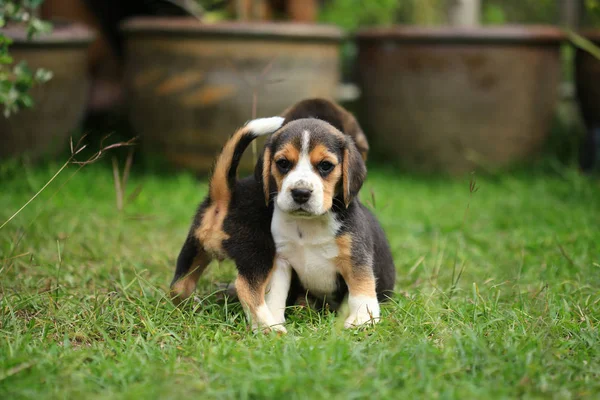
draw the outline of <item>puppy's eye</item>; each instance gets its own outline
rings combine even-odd
[[[320,173],[321,172],[322,174],[326,174],[330,172],[331,172],[334,167],[334,166],[331,162],[327,161],[323,161],[319,163],[317,167]]]
[[[289,161],[286,159],[283,158],[276,161],[276,164],[280,171],[284,172],[290,169],[291,165],[290,161]]]

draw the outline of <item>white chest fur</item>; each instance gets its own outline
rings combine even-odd
[[[325,295],[333,293],[337,286],[337,270],[335,264],[335,260],[338,255],[338,249],[335,239],[335,235],[340,226],[332,214],[328,213],[319,218],[305,219],[291,216],[281,210],[276,206],[274,212],[271,229],[276,246],[278,257],[289,263],[296,272],[304,287],[316,295]]]

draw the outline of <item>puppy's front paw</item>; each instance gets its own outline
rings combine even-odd
[[[270,329],[270,330],[279,334],[287,334],[287,330],[283,325],[279,324],[278,325],[274,325],[266,329]]]
[[[356,315],[352,315],[345,320],[344,327],[348,329],[349,328],[353,328],[366,326],[378,323],[380,321],[380,317],[376,317],[372,316],[367,313],[360,313]]]
[[[274,321],[274,325],[278,326],[282,326],[284,325],[286,321],[285,316],[283,311],[275,311],[274,313],[273,311]]]
[[[363,296],[350,296],[349,300],[350,316],[345,320],[344,327],[347,328],[352,328],[372,325],[379,322],[380,318],[380,308],[377,299]]]
[[[266,304],[262,304],[261,306],[257,307],[251,318],[252,322],[252,328],[254,332],[261,330],[264,332],[268,332],[273,331],[282,334],[287,332],[286,328],[283,326],[284,318],[280,321],[277,321],[273,316]]]
[[[283,325],[279,324],[274,325],[270,326],[263,326],[259,327],[255,324],[253,324],[253,331],[256,332],[261,331],[266,334],[273,332],[274,332],[280,335],[285,334],[287,334],[287,330]]]

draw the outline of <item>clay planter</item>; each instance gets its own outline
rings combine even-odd
[[[391,29],[370,29],[359,32],[357,36],[359,51],[359,77],[363,95],[364,113],[363,123],[374,150],[413,170],[460,173],[471,170],[477,166],[500,167],[528,159],[538,151],[546,139],[557,99],[560,74],[559,45],[564,38],[560,30],[549,27],[441,28],[396,27]]]
[[[280,114],[285,108],[302,99],[315,96],[333,99],[339,78],[339,52],[342,35],[338,28],[315,25],[260,23],[224,23],[213,25],[204,25],[192,19],[177,19],[137,18],[126,22],[123,27],[126,37],[126,71],[130,109],[130,121],[141,138],[145,150],[162,155],[174,166],[190,169],[201,175],[209,170],[226,139],[252,116],[253,85],[264,72],[265,83],[259,85],[257,116],[270,116]],[[253,155],[249,148],[242,161],[241,168],[246,171],[253,168]]]
[[[46,155],[54,155],[58,152],[66,150],[69,136],[82,120],[86,107],[89,85],[87,66],[87,49],[93,38],[92,32],[81,25],[61,23],[55,23],[52,33],[27,40],[25,31],[20,25],[2,30],[5,35],[13,39],[13,43],[10,47],[10,52],[16,63],[25,60],[32,71],[42,67],[53,72],[53,76],[51,80],[32,89],[30,93],[34,101],[33,108],[23,109],[7,118],[0,116],[0,158],[26,154],[33,160]]]
[[[575,61],[575,77],[577,97],[582,116],[586,126],[587,134],[581,145],[580,154],[580,165],[585,170],[589,170],[599,165],[600,161],[600,61],[586,51],[576,48]],[[600,44],[600,31],[589,31],[579,33],[599,47]]]

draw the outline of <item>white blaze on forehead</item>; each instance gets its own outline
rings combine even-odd
[[[310,132],[309,134],[309,132],[305,130],[302,135],[302,145],[301,152],[304,157],[304,155],[308,156],[309,154]]]
[[[297,166],[291,173],[289,177],[290,179],[290,184],[292,188],[304,188],[312,190],[315,190],[314,174],[310,158],[309,150],[310,136],[309,131],[303,131],[302,136],[300,156]]]

